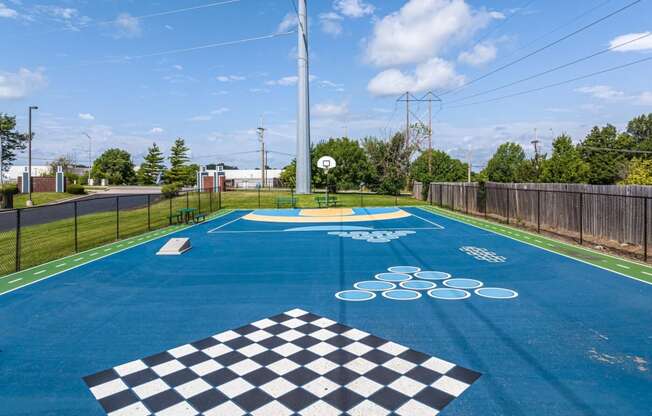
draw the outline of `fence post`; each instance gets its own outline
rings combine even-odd
[[[21,210],[17,208],[16,213],[16,264],[15,266],[16,272],[20,271],[20,265],[21,261],[20,258],[21,248],[20,244],[21,236]]]
[[[465,184],[464,188],[465,192],[465,209],[467,215],[469,213],[468,194],[468,188]]]
[[[201,189],[199,189],[198,192],[198,212],[201,213]]]
[[[510,224],[510,188],[507,188],[507,224]]]
[[[222,208],[222,204],[221,195],[222,191],[220,188],[218,191],[218,210]]]
[[[212,198],[213,190],[211,189],[209,189],[209,209],[212,214],[213,211]]]
[[[487,209],[488,191],[485,183],[484,188],[484,217],[486,221],[488,218]]]
[[[583,245],[583,193],[579,193],[580,199],[579,208],[580,212],[579,219],[579,229],[580,241],[580,245]]]
[[[168,215],[169,221],[169,225],[172,225],[172,202],[173,196],[171,196],[169,200],[169,217]]]
[[[119,240],[119,234],[120,236],[119,229],[119,223],[120,225],[119,218],[119,205],[120,197],[118,196],[116,196],[116,241]]]
[[[537,189],[537,232],[540,233],[541,231],[540,211],[540,193],[541,193],[540,189]]]
[[[363,193],[361,189],[360,192],[360,204],[361,208],[364,207],[363,200]]]
[[[648,204],[649,198],[644,198],[644,261],[647,262],[648,260],[648,226],[649,228],[648,219]]]
[[[74,203],[74,239],[75,253],[79,252],[78,251],[78,203],[76,200]]]
[[[149,193],[147,196],[147,206],[148,224],[148,231],[151,231],[151,201]]]
[[[186,209],[190,208],[189,207],[189,193],[187,190],[185,194],[186,196]]]
[[[259,186],[257,189],[258,206],[259,210],[261,207],[261,190]]]

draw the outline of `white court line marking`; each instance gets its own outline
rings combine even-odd
[[[111,251],[111,248],[107,248],[102,251],[107,252]]]
[[[66,266],[66,263],[63,263],[56,265],[55,268],[60,268]]]
[[[45,270],[41,270],[36,272],[35,271],[34,275],[38,275],[43,273],[47,271]]]
[[[413,213],[409,212],[411,215],[424,221],[432,225],[433,225],[439,229],[445,229],[445,227],[441,225],[426,219],[417,215]]]
[[[640,272],[646,275],[651,276],[652,276],[652,273],[646,272],[644,271]]]
[[[89,256],[94,256],[99,254],[96,252],[92,252],[94,253],[90,253]]]
[[[21,280],[23,279],[21,278],[17,278],[19,279],[15,279],[8,282],[8,284],[12,284]]]
[[[629,269],[630,269],[630,267],[620,264],[616,264],[617,266],[622,268]]]
[[[319,233],[327,231],[334,231],[351,232],[355,232],[358,230],[243,230],[241,231],[216,231],[211,233],[222,234],[229,233],[233,234],[248,233],[286,233],[303,232],[301,233],[312,232]],[[437,227],[416,227],[414,228],[402,228],[382,229],[360,230],[363,231],[390,231],[413,230],[441,230]]]
[[[84,258],[82,257],[80,257],[73,260],[75,262],[79,262],[83,260]]]
[[[239,220],[248,214],[245,214],[235,219],[215,228],[208,231],[208,233],[212,233],[216,231]]]

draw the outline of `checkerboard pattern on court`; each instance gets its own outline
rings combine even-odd
[[[91,375],[84,378],[93,395],[110,416],[189,416],[193,415],[216,416],[247,415],[262,416],[305,415],[326,416],[333,415],[370,416],[396,414],[406,416],[435,415],[470,386],[481,374],[299,309],[295,309],[254,323]]]

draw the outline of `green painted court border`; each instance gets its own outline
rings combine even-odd
[[[196,224],[184,224],[171,226],[114,242],[81,252],[44,263],[24,270],[0,277],[0,296],[49,278],[73,269],[123,251],[198,225],[204,222]],[[220,210],[207,216],[206,221],[210,221],[226,215],[235,210]]]
[[[434,206],[414,206],[417,208],[435,213],[443,216],[517,241],[596,267],[648,284],[652,284],[652,267],[637,262],[603,253],[584,247],[577,246],[531,232],[519,229],[515,227],[503,225],[468,215],[462,214]],[[582,258],[582,252],[589,253],[595,260]]]

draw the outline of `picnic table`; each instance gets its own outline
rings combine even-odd
[[[295,209],[297,202],[297,198],[293,197],[277,197],[276,200],[276,204],[277,208],[281,208],[283,206],[290,206]]]
[[[178,217],[179,217],[187,224],[192,220],[194,223],[195,217],[195,213],[199,210],[196,208],[182,208],[177,211],[178,213]]]
[[[331,196],[316,196],[315,200],[320,208],[325,207],[337,206],[337,197]]]

